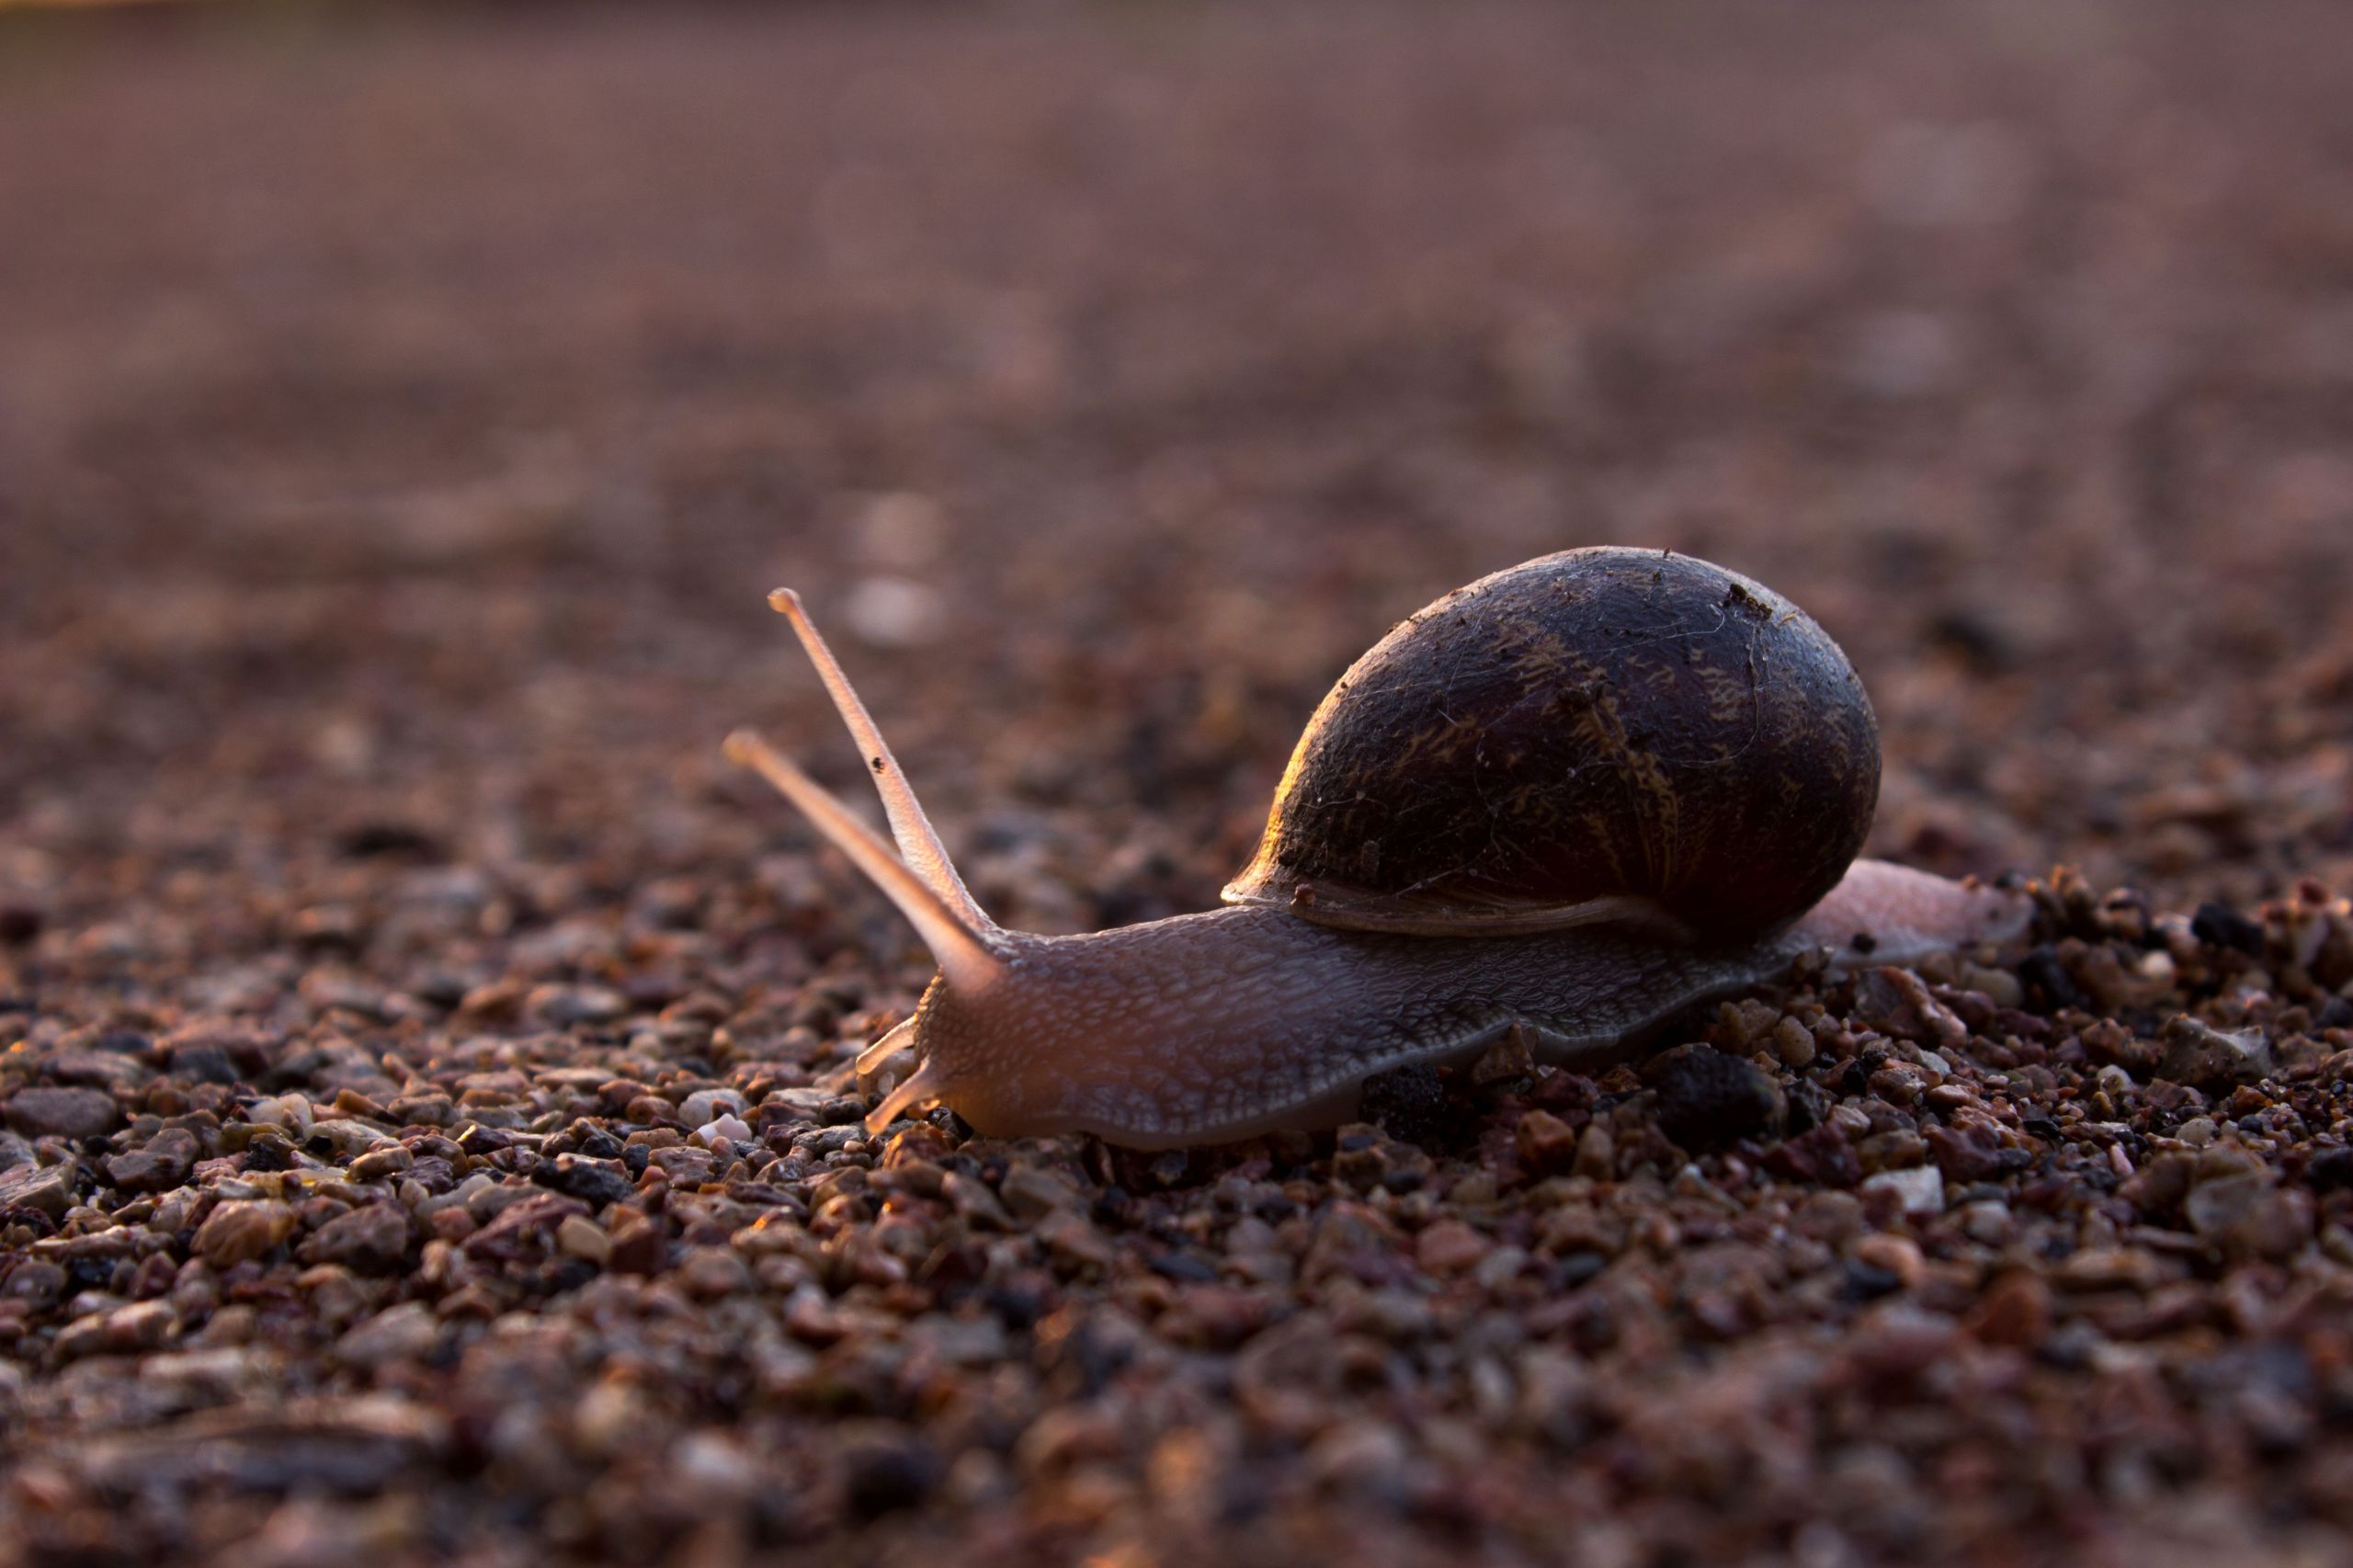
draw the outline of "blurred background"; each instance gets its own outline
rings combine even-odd
[[[1543,551],[1607,540],[1691,551],[1755,574],[1813,611],[1857,659],[1882,714],[1890,765],[1875,847],[1949,871],[2075,864],[2180,903],[2353,872],[2353,10],[2320,0],[2234,5],[1099,5],[0,11],[0,908],[17,928],[153,921],[201,954],[207,898],[302,901],[370,855],[560,868],[593,900],[801,840],[716,757],[729,727],[762,722],[837,783],[858,768],[764,591],[801,588],[994,903],[1049,929],[1200,907],[1246,853],[1289,745],[1322,689],[1396,618],[1469,578]]]

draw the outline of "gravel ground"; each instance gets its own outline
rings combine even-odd
[[[2353,11],[2265,5],[1459,8],[611,9],[319,19],[274,10],[0,18],[0,1562],[730,1561],[1701,1564],[2338,1563],[2353,1517]],[[763,591],[790,581],[834,635],[985,903],[1010,925],[1074,931],[1205,906],[1251,846],[1289,743],[1327,682],[1399,614],[1487,569],[1599,540],[1677,547],[1752,573],[1813,610],[1862,668],[1887,733],[1875,851],[1930,869],[2038,878],[2029,943],[1834,983],[1816,973],[1688,1021],[1650,1062],[1594,1078],[1514,1064],[1384,1085],[1362,1127],[1177,1155],[971,1138],[945,1113],[868,1138],[847,1060],[911,1006],[929,969],[899,920],[716,746],[757,722],[846,790],[860,769]]]

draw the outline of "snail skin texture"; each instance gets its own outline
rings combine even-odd
[[[730,737],[727,755],[763,775],[900,907],[940,964],[915,1013],[860,1056],[861,1075],[910,1049],[918,1063],[868,1118],[870,1131],[921,1106],[943,1102],[984,1134],[1091,1133],[1130,1148],[1179,1147],[1347,1120],[1368,1077],[1404,1065],[1468,1062],[1516,1029],[1540,1061],[1586,1067],[1626,1055],[1683,1009],[1780,978],[1803,953],[1893,965],[2021,932],[2029,910],[2025,895],[1854,857],[1869,830],[1880,778],[1876,725],[1859,679],[1836,644],[1802,611],[1750,579],[1686,556],[1598,547],[1543,557],[1458,589],[1400,625],[1346,673],[1317,710],[1286,770],[1257,857],[1225,891],[1228,907],[1090,935],[1047,937],[1000,928],[969,893],[879,732],[792,592],[774,593],[869,762],[898,846],[895,852],[798,767],[747,731]]]

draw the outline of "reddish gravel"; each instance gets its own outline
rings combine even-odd
[[[0,17],[0,1564],[644,1562],[1760,1564],[2334,1564],[2353,1545],[2353,12],[2323,4],[2103,6],[1604,7],[610,8],[326,17],[260,8]],[[860,770],[763,591],[791,582],[830,631],[991,910],[1029,928],[1078,930],[1205,906],[1250,849],[1289,743],[1328,681],[1401,613],[1488,569],[1605,540],[1698,552],[1768,582],[1839,637],[1872,689],[1888,750],[1874,851],[1938,870],[2038,877],[2032,938],[1907,971],[1803,976],[1681,1026],[1649,1063],[1592,1078],[1509,1062],[1383,1083],[1358,1128],[1184,1155],[973,1139],[945,1114],[868,1139],[847,1062],[911,1006],[929,970],[897,917],[716,749],[729,727],[757,722],[845,789]]]

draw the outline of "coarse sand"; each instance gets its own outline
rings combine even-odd
[[[2353,1547],[2353,8],[2322,4],[1826,4],[1802,6],[1402,5],[163,9],[0,19],[0,1564],[437,1562],[1788,1565],[2336,1564]],[[765,591],[790,583],[829,632],[988,908],[1027,929],[1078,931],[1205,907],[1250,851],[1290,740],[1333,676],[1399,617],[1454,585],[1540,552],[1608,540],[1706,555],[1788,594],[1841,640],[1878,705],[1887,773],[1870,851],[1938,871],[2034,878],[2036,929],[2014,947],[1770,987],[1680,1024],[1649,1062],[1586,1076],[1510,1062],[1382,1082],[1355,1127],[1182,1154],[975,1138],[944,1111],[870,1138],[849,1059],[911,1008],[931,970],[905,926],[718,744],[755,722],[847,793],[860,766]]]

